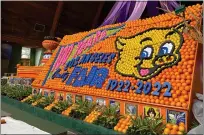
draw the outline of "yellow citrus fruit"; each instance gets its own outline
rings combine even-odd
[[[178,135],[182,135],[183,133],[179,131],[177,133]]]
[[[118,126],[115,126],[114,129],[116,132],[118,130]]]
[[[178,130],[178,125],[174,125],[172,126],[173,130],[179,131]]]
[[[125,133],[126,133],[126,129],[123,129],[122,132]]]
[[[123,128],[127,125],[123,124],[120,124],[122,125],[119,127]]]
[[[177,131],[175,130],[171,130],[170,133],[172,135],[176,135],[177,133]]]
[[[167,128],[172,129],[172,124],[168,123],[166,125]]]
[[[170,129],[169,128],[165,128],[164,131],[164,133],[165,135],[170,133]]]
[[[181,126],[185,127],[185,123],[181,122],[180,121],[179,126]]]
[[[121,132],[122,130],[122,128],[118,128],[118,131]]]
[[[184,132],[185,131],[185,127],[184,126],[180,126],[178,127],[179,131]]]

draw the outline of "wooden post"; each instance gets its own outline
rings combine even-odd
[[[57,27],[60,16],[61,13],[63,8],[63,3],[64,5],[63,1],[59,1],[57,7],[53,21],[52,27],[50,31],[50,36],[55,36],[55,34]]]
[[[100,16],[102,9],[104,5],[104,1],[101,1],[100,3],[97,11],[95,17],[93,21],[92,28],[95,28],[98,22],[98,20]]]

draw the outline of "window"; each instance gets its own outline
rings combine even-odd
[[[21,55],[21,59],[30,59],[30,55],[31,49],[26,47],[22,47]]]

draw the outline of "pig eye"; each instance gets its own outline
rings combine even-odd
[[[152,55],[153,50],[152,47],[148,47],[144,48],[141,52],[140,57],[143,58],[150,58]]]
[[[159,54],[160,55],[170,54],[174,48],[174,45],[171,43],[166,43],[160,47]]]

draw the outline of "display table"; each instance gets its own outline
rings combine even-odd
[[[19,120],[16,120],[10,117],[4,117],[0,118],[3,119],[7,122],[5,124],[1,124],[1,134],[50,134],[46,132],[39,129],[24,122]]]

